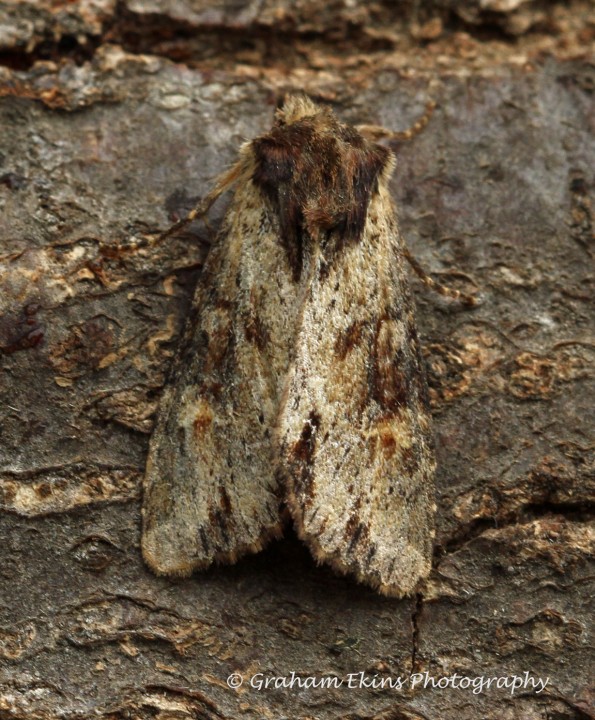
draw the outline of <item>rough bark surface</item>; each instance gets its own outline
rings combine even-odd
[[[593,675],[594,324],[593,320],[594,20],[590,4],[510,1],[403,3],[240,2],[110,0],[78,3],[13,2],[0,6],[0,718],[266,718],[365,719],[595,718]],[[430,97],[438,103],[430,124],[415,140],[399,145],[393,188],[408,246],[431,273],[452,286],[481,293],[483,303],[473,310],[444,300],[414,283],[430,381],[438,456],[438,533],[433,574],[419,596],[401,601],[385,599],[316,564],[291,532],[259,555],[176,582],[152,576],[139,556],[140,486],[154,412],[209,242],[209,230],[199,223],[164,246],[151,247],[142,242],[188,209],[233,158],[239,144],[269,128],[275,103],[287,90],[302,90],[332,105],[344,120],[404,129],[418,119]],[[431,678],[549,677],[546,690],[417,686],[398,689],[359,686],[360,679],[408,678],[413,671]],[[293,687],[257,688],[249,683],[257,676],[294,678]],[[342,687],[299,687],[296,679],[338,677]],[[226,685],[232,672],[244,678],[240,689]],[[216,227],[224,201],[209,221]]]

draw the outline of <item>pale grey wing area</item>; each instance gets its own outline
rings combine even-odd
[[[288,487],[288,502],[298,532],[317,558],[389,595],[401,596],[411,591],[430,570],[433,534],[434,500],[433,477],[434,470],[426,385],[396,219],[384,181],[372,197],[362,240],[344,248],[328,267],[321,250],[310,266],[309,294],[305,300],[295,346],[295,357],[289,370],[278,430],[282,461]]]
[[[228,211],[222,231],[207,260],[196,296],[192,321],[176,367],[164,393],[155,430],[150,443],[144,488],[142,549],[150,568],[161,574],[186,575],[213,562],[233,562],[242,554],[259,550],[270,537],[281,533],[279,508],[280,494],[273,435],[278,409],[278,393],[286,371],[289,342],[285,323],[279,324],[279,317],[288,318],[295,310],[292,296],[295,292],[279,243],[276,221],[250,180],[240,186]]]

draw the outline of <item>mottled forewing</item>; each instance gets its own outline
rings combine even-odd
[[[278,393],[287,369],[288,327],[293,333],[294,288],[278,238],[277,222],[249,178],[242,179],[225,219],[223,228],[207,260],[196,295],[190,328],[161,402],[157,424],[151,440],[145,480],[143,516],[143,555],[157,573],[185,575],[214,561],[232,562],[244,553],[259,550],[268,538],[280,532],[277,462],[272,440],[278,409]]]
[[[433,481],[434,468],[425,378],[398,228],[384,176],[371,196],[364,230],[359,241],[345,245],[329,264],[322,243],[312,258],[309,270],[309,290],[304,305],[280,416],[279,433],[290,507],[298,532],[317,558],[392,596],[407,594],[429,572],[432,548],[434,504]]]

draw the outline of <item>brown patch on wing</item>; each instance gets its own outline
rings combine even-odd
[[[210,405],[203,399],[199,405],[193,421],[193,428],[196,438],[200,440],[205,434],[207,430],[211,425],[213,420],[213,411]]]
[[[366,542],[369,540],[369,535],[370,533],[368,525],[362,522],[358,514],[354,513],[347,522],[344,535],[344,539],[348,544],[348,552],[353,552],[359,543]]]
[[[377,453],[381,452],[383,456],[388,461],[398,452],[401,456],[411,444],[411,434],[407,429],[407,425],[399,421],[399,416],[391,415],[389,418],[385,417],[376,422],[368,437],[368,446],[372,463],[376,460]]]
[[[300,438],[294,445],[292,449],[292,455],[297,459],[304,463],[311,464],[316,444],[316,433],[321,419],[319,414],[315,411],[311,411],[307,421],[304,424]]]
[[[224,362],[234,344],[234,339],[231,325],[231,321],[228,315],[225,314],[218,318],[218,324],[203,332],[203,342],[206,342],[207,349],[203,371],[205,375],[211,374],[218,369]]]
[[[199,395],[203,396],[203,397],[207,396],[211,398],[215,402],[220,402],[222,394],[224,388],[222,383],[218,382],[203,382],[200,386]]]
[[[204,553],[209,554],[211,548],[211,544],[204,528],[200,527],[198,533],[200,538]]]
[[[281,238],[295,282],[300,280],[306,247],[310,239],[321,240],[332,233],[330,244],[331,256],[341,251],[346,244],[359,241],[362,235],[371,195],[377,191],[378,175],[390,164],[392,157],[390,150],[367,140],[354,129],[340,123],[328,109],[317,109],[315,114],[302,117],[287,125],[280,117],[270,132],[252,142],[256,165],[252,180],[272,204],[278,214]]]
[[[223,311],[223,313],[229,313],[233,311],[234,305],[232,301],[220,295],[215,298],[214,307],[218,310]]]
[[[384,430],[386,431],[380,433],[380,443],[383,454],[385,458],[390,459],[395,453],[397,449],[397,441],[393,433],[389,430]]]
[[[230,515],[232,511],[231,501],[227,492],[225,488],[222,485],[219,489],[220,497],[220,505],[222,510],[225,514]]]
[[[353,511],[346,524],[343,536],[348,545],[348,552],[352,552],[360,542],[367,542],[369,539],[369,528],[366,524],[362,522],[359,513],[361,505],[361,497],[358,497],[353,506]]]
[[[410,369],[407,364],[405,354],[401,348],[395,350],[393,339],[389,336],[391,323],[384,323],[381,319],[378,323],[374,345],[373,362],[370,367],[369,380],[370,394],[379,405],[390,414],[395,414],[408,404],[410,398],[411,384]]]
[[[314,481],[312,472],[313,462],[317,439],[316,436],[321,420],[320,414],[313,410],[304,424],[300,438],[294,445],[291,450],[289,461],[291,470],[294,474],[294,480],[297,493],[304,496],[304,506],[308,505],[308,499],[311,502]]]
[[[403,473],[408,476],[412,476],[419,467],[419,453],[415,453],[413,447],[406,447],[401,449],[401,453],[400,462],[403,469]]]
[[[354,321],[346,330],[337,337],[334,347],[334,351],[337,358],[341,361],[345,360],[350,351],[358,344],[361,338],[364,324],[362,321]]]
[[[248,341],[256,346],[261,353],[265,350],[270,340],[269,334],[266,327],[262,322],[258,315],[251,313],[246,320],[244,328],[245,336]]]
[[[217,542],[214,540],[213,544],[216,546],[220,545],[223,549],[229,547],[231,538],[229,523],[229,520],[227,516],[223,514],[221,510],[217,508],[216,509],[210,508],[208,515],[210,528],[210,532],[214,535],[218,535],[222,542]]]

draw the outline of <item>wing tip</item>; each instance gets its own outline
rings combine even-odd
[[[338,574],[354,578],[360,584],[366,586],[383,596],[398,599],[413,595],[421,589],[422,584],[427,578],[431,569],[431,560],[416,564],[416,571],[404,572],[394,579],[384,580],[378,570],[363,568],[356,560],[349,562],[345,561],[341,555],[340,551],[329,553],[325,551],[317,540],[298,530],[298,535],[307,545],[312,555],[317,563],[329,565]],[[394,576],[398,575],[398,571],[394,571]]]
[[[338,574],[354,578],[359,584],[367,586],[383,596],[398,599],[412,595],[419,591],[430,573],[432,565],[432,555],[431,544],[422,550],[418,547],[411,545],[410,552],[403,553],[400,563],[397,555],[390,567],[382,566],[372,566],[364,567],[361,559],[352,554],[350,558],[339,548],[328,551],[324,548],[318,537],[308,532],[304,525],[302,513],[294,494],[289,492],[288,505],[298,537],[306,544],[317,564],[329,565]]]
[[[164,539],[163,534],[155,531],[143,531],[141,542],[142,555],[146,564],[156,575],[183,578],[189,577],[195,572],[206,570],[213,565],[229,565],[234,564],[244,556],[260,552],[270,541],[281,538],[283,534],[283,526],[281,522],[265,528],[259,537],[253,541],[239,544],[231,550],[215,553],[208,557],[190,553],[182,549],[179,542]]]

